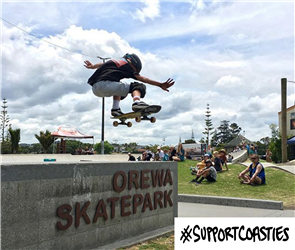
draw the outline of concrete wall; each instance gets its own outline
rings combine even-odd
[[[172,162],[142,162],[110,163],[81,163],[61,164],[56,162],[45,164],[24,164],[2,165],[1,201],[2,219],[2,238],[1,243],[2,249],[55,249],[92,249],[157,229],[173,225],[174,219],[177,215],[177,164]]]
[[[234,158],[232,162],[234,164],[239,162],[243,162],[247,160],[248,159],[248,155],[247,150],[243,150],[233,153],[230,154],[234,157]]]

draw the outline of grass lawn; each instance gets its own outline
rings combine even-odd
[[[123,249],[128,250],[173,250],[174,248],[174,234],[171,233],[171,234],[160,237],[150,240],[149,241],[140,243],[131,247],[125,248],[120,248],[119,250]]]
[[[247,167],[237,164],[229,165],[229,171],[225,171],[219,174],[215,183],[210,183],[204,180],[201,185],[196,185],[188,182],[195,177],[191,175],[190,166],[196,166],[196,161],[187,160],[184,162],[178,163],[178,194],[193,194],[209,196],[217,196],[234,197],[258,199],[281,201],[283,202],[284,209],[295,209],[295,175],[286,172],[278,169],[270,168],[265,168],[266,178],[266,185],[257,186],[241,185],[237,175]]]

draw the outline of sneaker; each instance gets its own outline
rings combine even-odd
[[[111,110],[111,114],[114,118],[115,117],[125,114],[121,111],[120,107],[119,109],[113,109]]]
[[[148,107],[149,107],[149,105],[141,101],[137,102],[136,102],[132,104],[132,110],[136,112],[137,111],[139,111]]]
[[[193,183],[198,181],[195,179],[191,180],[190,183]]]

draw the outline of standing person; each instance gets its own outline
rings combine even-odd
[[[132,111],[139,111],[149,106],[140,100],[146,95],[146,87],[144,84],[136,82],[130,83],[124,83],[120,81],[125,78],[132,78],[148,84],[162,88],[165,91],[169,92],[169,88],[174,85],[174,80],[169,78],[166,82],[160,82],[150,79],[139,74],[142,68],[142,62],[136,54],[128,54],[128,53],[118,60],[113,59],[109,60],[105,63],[101,63],[93,64],[89,61],[84,61],[84,66],[88,69],[97,69],[89,79],[88,84],[92,86],[93,94],[99,97],[109,97],[113,96],[113,105],[111,111],[112,116],[116,117],[123,114],[120,108],[120,100],[123,100],[130,92],[133,98]]]
[[[271,159],[272,153],[268,148],[266,151],[266,160],[267,162],[271,162],[272,160]]]
[[[250,158],[254,153],[255,155],[255,148],[253,144],[252,143],[249,149],[249,154]]]
[[[238,178],[241,179],[241,184],[247,184],[249,185],[254,184],[258,185],[265,184],[266,181],[264,168],[262,164],[259,161],[259,157],[257,154],[253,154],[250,159],[251,159],[252,162],[249,167],[248,167],[238,175]]]
[[[128,154],[129,158],[128,161],[136,161],[135,157],[129,152]]]

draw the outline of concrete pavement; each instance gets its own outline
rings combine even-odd
[[[263,209],[259,208],[241,207],[228,206],[216,205],[202,204],[196,203],[178,202],[178,217],[295,217],[295,210],[285,210]]]
[[[57,163],[65,163],[90,162],[127,162],[129,157],[128,158],[128,154],[121,154],[99,155],[82,155],[60,154],[6,154],[8,155],[4,154],[0,157],[1,162],[6,164],[25,163],[23,164],[32,163],[40,163],[44,162],[44,159],[55,159]],[[136,158],[140,155],[138,154],[134,154],[135,158]]]

